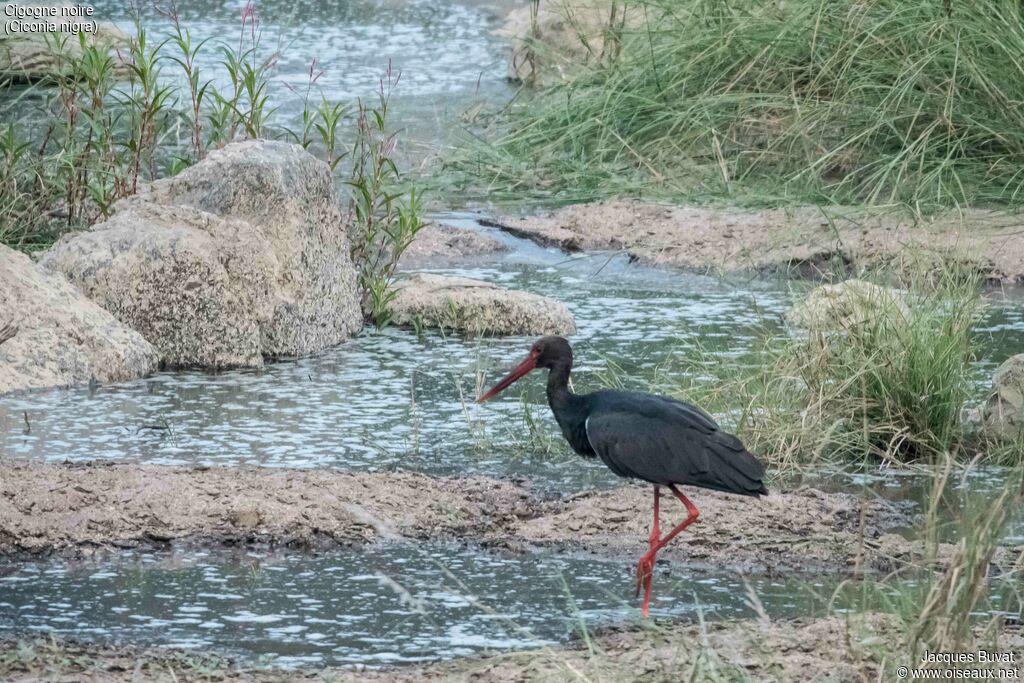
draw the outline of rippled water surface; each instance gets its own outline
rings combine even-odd
[[[282,665],[345,663],[399,663],[459,656],[492,650],[519,649],[564,641],[581,630],[637,618],[632,568],[615,562],[560,556],[507,557],[454,546],[395,544],[354,551],[337,551],[319,555],[259,553],[227,550],[125,554],[104,563],[45,562],[0,567],[0,632],[43,632],[96,641],[224,650],[250,657],[271,652]],[[753,616],[744,583],[738,576],[688,571],[686,575],[658,572],[652,607],[653,614],[715,619]],[[762,578],[750,579],[769,615],[780,617],[804,614],[821,604],[815,596],[830,593],[834,583]]]
[[[218,550],[128,552],[100,562],[0,563],[0,633],[50,632],[80,639],[224,650],[246,656],[273,655],[282,665],[409,662],[561,642],[580,630],[636,617],[631,565],[588,557],[537,555],[516,558],[459,546],[397,544],[321,554]],[[532,377],[483,408],[471,399],[525,353],[532,338],[468,339],[428,331],[423,337],[391,329],[362,335],[315,357],[270,364],[260,371],[162,373],[136,382],[0,397],[0,457],[51,461],[104,459],[134,462],[381,470],[400,467],[439,474],[524,475],[539,489],[564,493],[619,483],[601,464],[579,460],[562,442],[544,401],[540,377]],[[503,44],[492,32],[515,2],[400,0],[259,0],[256,5],[263,33],[262,55],[276,54],[270,103],[292,127],[301,113],[301,96],[315,56],[319,91],[332,100],[372,97],[389,62],[402,74],[395,102],[403,137],[436,147],[449,137],[453,118],[477,100],[509,98]],[[615,376],[681,372],[679,360],[700,349],[726,364],[739,362],[765,330],[777,330],[791,298],[788,283],[715,278],[638,266],[615,254],[566,256],[479,226],[470,215],[446,216],[448,222],[489,233],[512,247],[504,256],[427,270],[479,278],[556,298],[568,304],[577,319],[575,388],[586,392]],[[664,615],[721,618],[751,616],[746,583],[731,574],[678,570],[657,575],[653,612]],[[1024,311],[1019,296],[993,296],[978,333],[978,400],[995,365],[1024,347]],[[809,614],[832,594],[832,580],[751,578],[751,587],[773,618]],[[195,39],[237,46],[244,1],[178,0],[179,13]],[[924,500],[930,483],[927,475],[828,474],[829,484],[895,499]],[[998,469],[975,469],[963,488],[989,493],[1003,485]],[[130,26],[128,3],[97,0],[96,17]],[[199,68],[221,86],[218,51],[209,49],[200,57]],[[150,7],[142,20],[152,36],[164,36],[171,24]],[[1011,527],[1010,542],[1024,543],[1024,522]]]

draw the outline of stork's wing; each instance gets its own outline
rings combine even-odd
[[[692,405],[660,397],[657,406],[646,402],[635,411],[618,406],[592,411],[585,424],[587,436],[593,449],[607,466],[619,476],[636,478],[659,484],[683,484],[754,496],[768,493],[763,484],[764,467],[735,436],[721,430],[710,417]]]

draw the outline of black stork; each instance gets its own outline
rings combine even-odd
[[[558,336],[545,336],[533,344],[528,356],[489,391],[477,399],[478,404],[487,401],[533,370],[539,368],[548,368],[547,396],[549,404],[562,433],[575,452],[585,457],[599,457],[617,476],[639,479],[653,484],[653,521],[648,552],[640,558],[637,569],[637,595],[644,589],[643,616],[648,616],[653,571],[657,552],[698,519],[699,509],[678,489],[679,484],[756,497],[768,494],[763,482],[764,466],[735,436],[722,430],[710,416],[695,405],[668,397],[636,392],[606,390],[580,395],[569,390],[569,378],[573,363],[572,350],[567,340]],[[686,508],[688,517],[662,538],[659,532],[660,486],[667,487]]]

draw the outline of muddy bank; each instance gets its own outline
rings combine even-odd
[[[389,538],[451,538],[524,552],[536,546],[633,560],[646,549],[650,520],[650,489],[636,485],[546,501],[524,485],[482,477],[442,478],[407,472],[359,473],[261,468],[198,468],[121,464],[50,464],[0,463],[0,554],[34,555],[58,551],[88,555],[98,547],[121,548],[180,540],[208,543],[263,543],[297,545],[354,544]],[[919,553],[914,544],[889,531],[908,522],[906,514],[882,502],[865,502],[854,496],[805,488],[756,500],[701,490],[690,491],[703,516],[682,542],[670,544],[659,558],[746,571],[783,569],[849,571],[856,568],[892,570],[895,556],[911,562]],[[667,529],[681,517],[682,508],[669,498],[662,507],[662,529]]]
[[[893,212],[873,214],[853,207],[806,207],[758,210],[666,206],[623,200],[569,206],[548,215],[498,218],[490,224],[539,243],[568,251],[620,249],[648,264],[676,266],[698,271],[734,271],[783,272],[815,277],[846,270],[884,266],[900,269],[911,260],[945,264],[956,263],[976,271],[992,284],[1024,282],[1024,217],[976,209],[930,217],[920,222]]]
[[[326,542],[352,544],[393,537],[424,538],[438,536],[478,537],[509,526],[509,516],[531,516],[537,503],[526,488],[486,478],[443,479],[407,472],[366,473],[248,468],[199,468],[114,464],[44,464],[0,463],[0,553],[41,553],[97,546],[133,547],[140,544],[185,539],[214,542],[261,542],[302,545]]]
[[[677,680],[839,681],[881,680],[890,669],[904,663],[907,650],[894,620],[876,613],[841,619],[832,617],[767,623],[752,621],[690,625],[665,623],[600,632],[593,639],[593,652],[582,645],[516,652],[399,669],[353,671],[348,669],[258,670],[216,655],[154,648],[98,647],[47,639],[28,641],[0,641],[0,679],[15,682],[42,680],[63,682],[87,680],[91,682],[216,680],[265,683],[308,680],[405,682],[422,681],[624,681]],[[1024,643],[1019,629],[1006,628],[997,643],[1001,652],[1021,652]]]

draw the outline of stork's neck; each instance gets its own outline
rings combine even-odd
[[[549,372],[547,384],[547,395],[549,403],[553,411],[557,414],[560,409],[568,405],[573,395],[569,388],[569,379],[572,365],[571,361],[563,361],[552,366]]]
[[[586,431],[587,407],[587,399],[572,392],[569,388],[569,379],[572,363],[571,358],[553,365],[549,372],[547,387],[548,400],[553,414],[562,432],[575,452],[585,456],[595,456]]]

